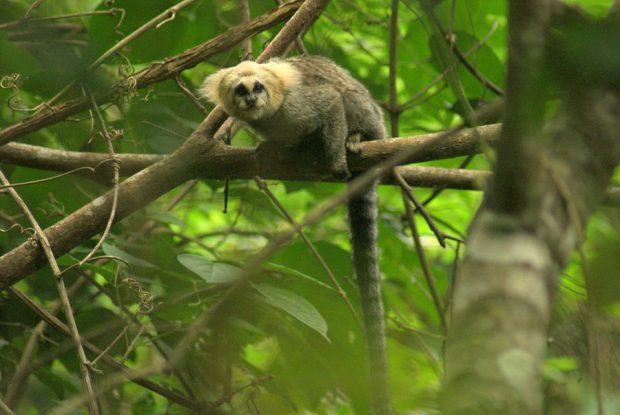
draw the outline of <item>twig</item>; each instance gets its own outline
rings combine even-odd
[[[399,118],[401,112],[398,105],[398,100],[396,84],[397,78],[397,46],[398,24],[398,8],[399,0],[392,0],[391,7],[389,41],[389,106],[391,133],[391,137],[397,137],[399,134]]]
[[[97,252],[106,240],[114,222],[118,200],[118,191],[120,172],[120,162],[115,153],[112,143],[112,139],[109,134],[104,120],[93,95],[89,93],[93,112],[99,125],[107,146],[109,156],[112,161],[113,175],[113,186],[112,205],[109,217],[101,237],[92,249],[79,263],[80,266],[89,261]]]
[[[1,398],[0,401],[0,412],[1,412],[6,415],[16,415],[4,402]]]
[[[162,81],[176,76],[184,70],[191,68],[212,56],[236,46],[240,40],[271,27],[287,18],[300,7],[300,1],[286,3],[281,7],[254,19],[246,25],[236,26],[217,36],[177,55],[166,58],[163,62],[154,63],[143,70],[103,91],[97,94],[97,99],[100,104],[111,101],[115,95],[115,91],[121,91],[127,89],[127,84],[131,84],[136,89],[141,89],[153,83]],[[0,131],[0,145],[65,119],[70,116],[90,108],[90,98],[78,98],[57,105],[44,112],[40,112],[1,130]]]
[[[251,17],[249,2],[248,0],[239,0],[240,23],[244,24],[250,21]],[[252,38],[248,37],[243,41],[241,45],[242,53],[242,60],[246,60],[251,59],[252,55]]]
[[[40,6],[45,0],[35,0],[31,6],[30,6],[26,12],[23,17],[23,19],[29,19],[34,10]]]
[[[25,346],[19,362],[15,368],[14,373],[5,394],[6,404],[10,407],[16,407],[21,397],[30,372],[29,368],[39,337],[43,337],[43,334],[48,325],[43,319],[34,328]],[[71,297],[85,282],[85,278],[79,278],[68,290],[68,296]],[[59,312],[62,306],[59,300],[50,309],[50,314],[55,315]]]
[[[85,353],[64,282],[61,276],[61,271],[57,263],[48,240],[44,232],[32,214],[24,201],[11,186],[7,190],[11,196],[35,229],[38,239],[52,270],[71,335],[77,350],[80,370],[85,390],[88,397],[88,406],[90,415],[97,415],[100,413],[88,367],[88,361]],[[4,186],[11,184],[0,169],[0,181]]]
[[[444,187],[438,187],[432,190],[434,191],[422,202],[422,204],[425,208],[428,204],[440,195],[446,188]],[[465,169],[473,159],[475,155],[468,155],[459,165],[456,170]]]
[[[201,113],[205,116],[209,113],[208,112],[205,107],[201,104],[200,100],[191,92],[182,79],[179,73],[174,79],[178,86],[186,97],[187,97],[194,106]]]
[[[1,185],[0,190],[36,184],[38,184],[54,180],[77,172],[86,170],[87,171],[94,172],[95,170],[94,168],[85,166],[86,167],[81,167],[71,170],[67,172],[52,176],[47,178],[29,181],[14,183],[7,185]]]
[[[118,297],[113,294],[104,286],[100,284],[89,275],[85,273],[84,277],[102,294],[106,296],[124,313],[130,318],[133,323],[140,327],[138,333],[125,352],[122,358],[116,363],[123,364],[129,354],[132,350],[139,337],[146,331],[146,335],[164,360],[168,361],[168,357],[167,354],[156,337],[148,331],[145,325],[141,323],[137,315],[129,310],[122,302],[118,301]],[[183,373],[172,366],[171,371],[177,378],[188,394],[191,399],[197,402],[197,399],[191,387],[191,384],[184,378]],[[99,355],[103,357],[105,361],[106,356],[100,352]],[[157,307],[158,310],[166,307]]]
[[[417,199],[408,183],[404,179],[397,169],[394,169],[393,174],[405,195],[414,204],[416,209],[423,217],[427,223],[429,227],[435,235],[440,245],[445,248],[445,238],[443,234],[436,226],[434,222],[429,214],[421,203]]]
[[[436,77],[428,84],[403,104],[401,106],[402,111],[408,110],[412,108],[418,104],[417,100],[431,88],[439,82],[445,78],[452,69],[450,68],[445,70],[440,74]],[[484,36],[475,44],[464,53],[464,56],[467,57],[486,43],[489,38],[495,33],[498,27],[498,21],[494,21],[492,26],[488,33]]]
[[[295,39],[295,44],[299,52],[304,55],[309,55],[309,53],[304,44],[302,39],[302,35],[298,35]],[[282,4],[284,4],[282,0],[275,0],[275,2],[278,6],[282,6]]]
[[[188,408],[195,408],[198,404],[194,401],[179,393],[165,388],[140,376],[130,375],[131,372],[129,368],[108,355],[104,355],[102,359],[104,363],[112,368],[121,372],[121,376],[123,376],[137,384],[146,388],[166,398],[171,401]],[[44,308],[32,300],[27,295],[12,286],[8,291],[25,304],[42,319],[64,335],[71,336],[69,327],[56,317],[52,315]],[[84,339],[83,344],[88,350],[97,355],[101,354],[101,349]],[[98,388],[98,392],[101,392],[101,388]]]
[[[0,30],[6,30],[21,26],[25,24],[29,24],[47,21],[50,21],[80,17],[98,15],[108,15],[115,16],[117,12],[121,12],[121,19],[119,19],[119,26],[124,17],[125,10],[120,8],[113,8],[106,10],[99,10],[87,12],[80,12],[61,15],[32,18],[16,20],[16,21],[0,24]]]
[[[445,307],[444,313],[449,321],[453,320],[451,315],[453,298],[454,298],[454,294],[458,281],[458,275],[460,264],[461,250],[464,245],[464,241],[457,241],[455,256],[452,268],[452,280],[448,287],[446,296],[447,300]]]
[[[304,231],[300,229],[299,231],[299,235],[317,260],[328,276],[337,292],[346,304],[358,325],[363,329],[362,323],[347,295],[339,283],[332,271],[318,251],[312,242],[307,236]],[[267,183],[265,182],[257,176],[255,179],[259,189],[263,191],[269,198],[279,211],[291,225],[295,226],[296,224],[294,219],[275,196],[268,187]]]
[[[97,363],[103,356],[107,355],[110,350],[123,338],[125,334],[128,330],[130,326],[129,324],[125,324],[123,328],[119,333],[110,343],[106,348],[102,350],[100,354],[91,361],[91,366],[94,367]]]
[[[128,346],[120,361],[122,364],[126,360],[129,355],[135,348],[135,346],[138,340],[146,330],[145,326],[141,324],[139,328],[138,332]],[[186,389],[191,395],[193,399],[194,397],[191,388],[189,388],[187,383],[182,376],[180,372],[176,371],[175,375],[176,374],[180,381]],[[166,359],[168,358],[157,342],[154,341],[155,339],[147,333],[147,335],[161,355]]]
[[[178,11],[194,2],[196,0],[182,0],[182,1],[164,11],[122,39],[100,56],[86,68],[85,72],[87,73],[92,71],[97,68],[111,56],[145,33],[154,28],[158,28],[162,25],[173,19]],[[75,85],[77,81],[72,81],[53,97],[43,106],[50,106]]]
[[[424,249],[422,245],[413,214],[413,211],[406,191],[402,189],[403,201],[405,207],[407,220],[411,231],[415,248],[417,252],[428,287],[431,293],[434,304],[445,334],[448,330],[448,323],[444,311],[444,306],[434,281],[434,277],[428,263]]]
[[[447,32],[435,14],[432,8],[427,5],[426,1],[421,3],[426,12],[427,15],[433,23],[441,35],[443,39],[447,44],[450,50],[472,75],[485,87],[497,95],[503,96],[505,92],[482,74],[475,66],[471,64],[463,53],[459,49],[454,42],[454,38]],[[405,2],[407,7],[411,7]]]

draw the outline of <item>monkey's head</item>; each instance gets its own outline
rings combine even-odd
[[[287,91],[299,82],[299,76],[297,71],[291,64],[281,61],[274,60],[263,64],[247,61],[241,63],[234,67],[223,69],[208,77],[199,91],[212,102],[221,105],[227,114],[244,121],[255,121],[270,117],[279,110],[285,99]]]

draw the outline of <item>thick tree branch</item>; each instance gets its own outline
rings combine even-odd
[[[549,5],[547,1],[513,0],[510,9],[510,60],[505,122],[498,148],[498,160],[487,198],[470,229],[468,249],[456,285],[452,310],[453,318],[446,348],[446,376],[442,402],[445,415],[543,414],[542,369],[547,343],[547,329],[558,273],[566,266],[573,250],[582,242],[585,224],[594,210],[605,199],[605,189],[620,158],[620,144],[616,138],[620,126],[620,100],[617,94],[599,89],[592,85],[563,85],[562,102],[551,121],[543,125],[543,112],[547,98],[542,92],[542,73],[549,72],[541,63],[545,60],[543,46],[548,28],[545,18]],[[579,76],[581,68],[561,68],[568,80]]]
[[[202,178],[223,179],[230,177],[241,179],[251,179],[257,175],[266,179],[311,180],[332,180],[320,162],[322,158],[321,150],[317,148],[304,149],[304,152],[283,152],[275,158],[258,158],[253,148],[228,146],[218,146],[216,151],[207,156],[202,170]],[[444,142],[437,142],[427,147],[440,133],[427,134],[413,137],[403,137],[385,140],[362,142],[360,154],[350,154],[349,163],[353,171],[362,171],[368,169],[396,153],[407,151],[415,151],[415,156],[405,162],[412,163],[443,159],[479,153],[481,144],[486,145],[494,142],[499,135],[501,125],[495,124],[460,131]],[[64,172],[83,167],[97,168],[98,177],[104,179],[110,176],[109,171],[111,160],[108,154],[59,150],[19,143],[10,143],[0,147],[0,162],[10,164],[46,170]],[[126,176],[134,174],[158,161],[162,160],[165,156],[150,154],[117,154],[121,167],[121,175]],[[91,173],[85,173],[86,177],[92,177]]]
[[[547,34],[551,9],[549,0],[509,1],[509,49],[506,100],[506,111],[503,125],[502,138],[498,144],[496,171],[489,198],[489,203],[494,209],[505,212],[521,214],[526,207],[533,205],[545,189],[539,188],[543,171],[539,160],[543,136],[542,131],[545,109],[545,83],[544,70]]]

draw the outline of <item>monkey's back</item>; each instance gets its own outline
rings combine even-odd
[[[322,57],[314,56],[288,58],[284,61],[289,63],[301,73],[301,82],[303,87],[298,93],[289,97],[291,101],[299,100],[300,105],[306,106],[310,103],[325,103],[325,93],[337,92],[343,100],[347,121],[348,134],[361,133],[364,139],[382,139],[386,137],[386,133],[381,110],[375,102],[366,87],[358,81],[347,71],[330,60]]]

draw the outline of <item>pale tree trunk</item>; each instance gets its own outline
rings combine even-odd
[[[597,87],[563,85],[562,104],[550,121],[543,118],[545,99],[542,76],[547,46],[549,1],[513,0],[510,7],[510,42],[506,115],[493,179],[481,208],[470,229],[466,254],[456,281],[451,326],[446,347],[446,374],[442,396],[442,406],[444,415],[525,415],[543,414],[542,368],[546,347],[548,323],[559,273],[565,267],[572,252],[581,243],[585,222],[602,200],[613,170],[620,160],[620,102],[616,94],[596,83]]]

